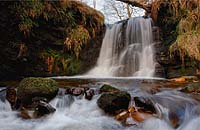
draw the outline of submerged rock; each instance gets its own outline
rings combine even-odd
[[[191,93],[200,93],[200,83],[193,83],[188,85],[179,91],[182,91],[180,92]]]
[[[57,83],[55,80],[46,78],[37,78],[29,77],[31,78],[26,78],[21,81],[19,87],[17,89],[17,98],[24,104],[31,104],[34,97],[43,97],[47,99],[49,101],[54,98],[57,94],[58,90]]]
[[[129,93],[128,92],[117,90],[119,91],[109,92],[103,93],[98,100],[97,103],[100,108],[104,110],[105,113],[113,115],[117,113],[119,110],[124,109],[128,109],[129,103],[131,99],[131,97]],[[114,89],[112,90],[116,90],[118,89]]]
[[[196,100],[200,101],[200,83],[193,83],[189,84],[185,87],[179,90],[182,92],[190,94],[190,96]]]

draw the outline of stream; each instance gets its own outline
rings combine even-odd
[[[56,112],[43,118],[26,120],[22,119],[17,116],[18,112],[16,111],[12,111],[9,103],[5,100],[3,100],[5,95],[1,94],[0,107],[0,130],[199,130],[200,128],[200,107],[199,102],[193,99],[188,95],[177,91],[182,84],[172,85],[167,80],[161,79],[150,79],[128,78],[84,78],[78,77],[68,78],[70,77],[61,78],[57,77],[56,80],[60,83],[60,87],[70,87],[65,85],[67,84],[71,86],[86,86],[97,89],[101,87],[105,83],[110,84],[122,90],[128,91],[132,97],[137,96],[142,96],[150,98],[158,108],[162,118],[153,117],[148,119],[141,123],[135,122],[138,126],[133,126],[127,127],[123,126],[117,121],[114,118],[107,115],[98,107],[96,102],[100,95],[96,94],[91,101],[85,99],[84,96],[80,96],[76,97],[69,95],[64,94],[62,89],[60,89],[59,94],[50,103],[55,109],[56,107]],[[180,120],[180,126],[176,129],[171,126],[169,121],[169,117],[170,111],[175,112],[178,116]],[[152,94],[149,89],[151,88],[151,91],[154,87],[159,88],[159,92]]]

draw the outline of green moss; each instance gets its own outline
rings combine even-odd
[[[112,92],[121,91],[119,89],[115,88],[110,85],[106,84],[105,84],[100,88],[100,92]]]
[[[21,81],[18,88],[17,89],[17,97],[25,103],[30,103],[32,102],[32,98],[37,97],[44,97],[50,100],[51,99],[55,97],[58,91],[57,82],[55,80],[46,78],[42,78],[28,77],[30,78],[26,78]]]

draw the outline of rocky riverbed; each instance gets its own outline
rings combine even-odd
[[[3,130],[24,130],[28,128],[32,130],[40,130],[55,129],[62,130],[93,129],[108,130],[115,129],[119,130],[123,129],[146,130],[171,130],[175,129],[182,130],[187,130],[190,128],[194,130],[198,130],[200,126],[196,123],[199,119],[199,99],[200,95],[198,90],[200,86],[198,81],[188,80],[181,82],[175,82],[175,80],[155,79],[116,78],[103,78],[99,79],[91,78],[82,78],[66,78],[65,79],[55,78],[56,80],[41,78],[29,78],[22,80],[19,85],[6,87],[1,87],[0,92],[0,119]],[[50,90],[51,96],[43,92],[42,85],[45,83],[46,90]],[[24,99],[31,99],[27,104]],[[35,86],[31,90],[27,89],[31,86]],[[29,93],[29,98],[23,96]],[[26,83],[25,87],[21,84]],[[38,84],[41,88],[37,89]],[[38,83],[41,81],[43,84]],[[57,87],[59,87],[59,92],[57,88]]]

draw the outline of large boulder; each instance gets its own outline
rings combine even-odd
[[[49,101],[54,98],[57,94],[58,90],[57,83],[55,80],[46,78],[39,78],[29,77],[31,78],[26,78],[21,81],[19,87],[17,89],[17,97],[21,102],[23,104],[31,104],[33,100],[32,99],[36,97],[43,97],[47,99]]]
[[[119,110],[126,109],[128,109],[129,103],[131,99],[131,98],[130,94],[124,91],[123,91],[117,90],[119,91],[110,92],[106,92],[101,95],[97,102],[98,106],[103,110],[104,110],[105,113],[112,115],[117,114],[118,111],[119,113]],[[114,88],[113,88],[114,90],[116,89]]]

